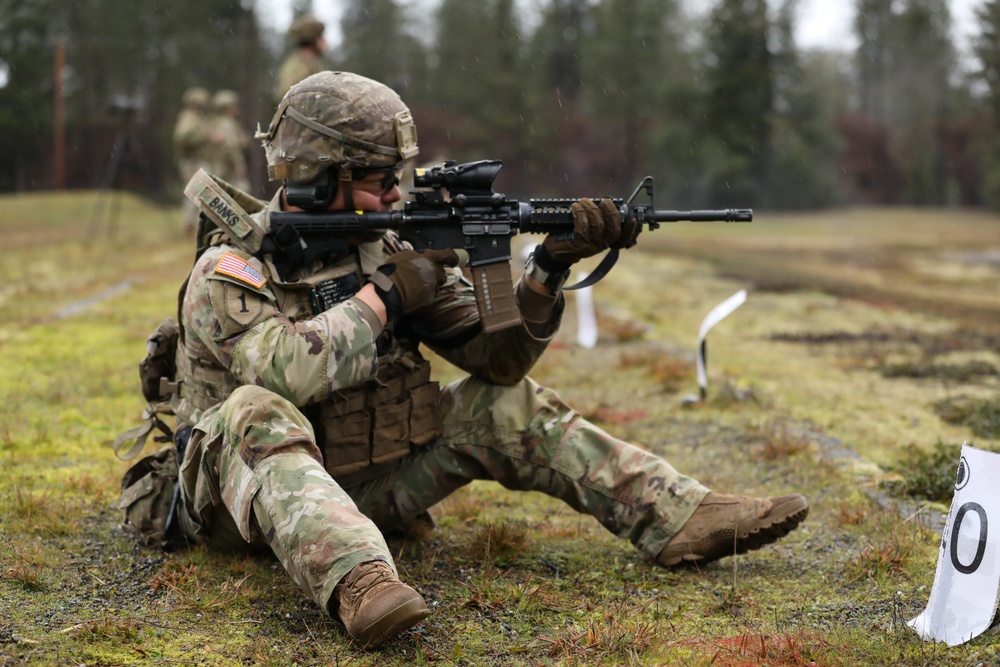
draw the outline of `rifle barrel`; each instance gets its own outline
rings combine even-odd
[[[678,222],[682,221],[701,222],[752,222],[753,214],[752,209],[724,209],[720,210],[692,210],[688,211],[666,210],[658,210],[653,213],[652,219],[656,222]]]

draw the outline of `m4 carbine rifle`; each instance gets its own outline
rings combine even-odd
[[[532,199],[527,202],[515,201],[493,191],[493,182],[503,163],[499,160],[483,160],[459,165],[451,161],[429,169],[414,169],[414,199],[405,203],[403,210],[384,212],[347,211],[301,212],[270,212],[270,226],[260,250],[269,254],[282,275],[310,262],[347,251],[349,238],[392,228],[417,250],[449,248],[466,251],[483,329],[488,333],[521,323],[510,274],[511,238],[518,233],[560,234],[573,233],[574,223],[570,207],[577,199]],[[653,208],[653,179],[647,176],[628,199],[612,199],[625,219],[633,218],[655,231],[662,223],[686,221],[752,222],[752,209],[736,209],[679,211]],[[594,284],[609,272],[618,259],[618,249],[611,249],[588,279],[565,289],[577,289]],[[642,195],[649,203],[636,203]]]

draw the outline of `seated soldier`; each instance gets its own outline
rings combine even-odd
[[[430,614],[420,593],[401,581],[383,535],[426,513],[427,509],[472,480],[495,480],[508,489],[544,492],[589,515],[664,567],[705,563],[760,547],[784,536],[807,517],[807,500],[799,495],[759,498],[717,494],[674,469],[666,460],[602,431],[526,375],[557,332],[564,306],[562,286],[573,263],[608,249],[629,247],[639,230],[635,220],[624,220],[610,200],[573,203],[574,233],[548,237],[538,245],[514,291],[523,323],[491,334],[483,331],[470,284],[461,275],[455,250],[409,250],[393,232],[352,239],[343,253],[280,270],[259,244],[273,211],[387,211],[399,200],[398,171],[418,153],[410,112],[394,91],[379,83],[351,73],[318,72],[290,88],[262,138],[271,178],[284,184],[269,204],[232,190],[222,193],[242,222],[232,226],[210,203],[223,187],[207,177],[189,187],[205,204],[201,211],[219,227],[201,236],[201,248],[183,294],[177,362],[179,389],[171,398],[186,451],[181,465],[178,525],[189,540],[221,548],[269,547],[304,591],[329,614],[342,620],[351,639],[361,647],[377,646]],[[468,374],[444,388],[432,380],[420,343]]]

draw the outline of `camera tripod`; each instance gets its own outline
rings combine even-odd
[[[128,153],[135,164],[139,166],[151,192],[155,191],[155,179],[150,169],[150,164],[146,159],[139,141],[133,129],[134,113],[139,109],[130,103],[126,105],[118,102],[112,102],[112,111],[124,115],[125,119],[124,127],[118,133],[103,173],[88,230],[88,238],[95,238],[108,200],[111,205],[109,212],[107,231],[108,236],[113,238],[117,231],[117,226],[120,213],[120,196],[115,196],[114,186],[117,181],[122,158]]]

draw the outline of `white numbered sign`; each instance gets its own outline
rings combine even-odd
[[[1000,583],[997,550],[1000,545],[1000,455],[963,445],[958,470],[954,497],[942,535],[940,552],[934,581],[926,610],[907,623],[922,637],[946,643],[953,646],[967,642],[989,628],[997,608]]]

